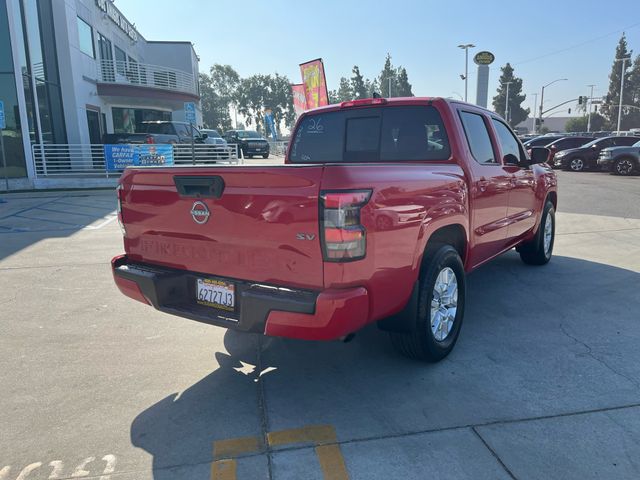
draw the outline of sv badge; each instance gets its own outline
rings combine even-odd
[[[302,233],[297,233],[296,236],[297,240],[301,240],[312,241],[316,238],[316,235],[314,234]]]

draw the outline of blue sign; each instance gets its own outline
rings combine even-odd
[[[130,166],[170,166],[174,164],[173,149],[173,145],[159,144],[108,144],[104,146],[104,151],[106,167],[107,171],[122,170]]]
[[[0,129],[6,129],[5,114],[4,108],[4,104],[1,100],[0,103]]]
[[[267,134],[270,132],[274,141],[277,141],[277,136],[273,114],[270,111],[264,115],[264,119],[268,130]]]
[[[196,106],[194,102],[185,102],[184,105],[185,117],[185,121],[192,124],[196,124]]]

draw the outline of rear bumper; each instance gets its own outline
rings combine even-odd
[[[227,312],[200,305],[195,302],[196,279],[213,276],[199,273],[131,262],[123,255],[112,259],[112,271],[116,285],[124,295],[152,306],[160,311],[205,323],[241,331],[259,333],[267,335],[310,340],[332,340],[355,332],[368,322],[368,293],[364,287],[345,289],[329,289],[317,292],[284,288],[232,279],[225,279],[234,283],[236,290],[236,312]]]

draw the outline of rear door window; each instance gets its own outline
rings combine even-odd
[[[432,106],[395,106],[393,107],[371,107],[314,114],[304,117],[299,124],[294,137],[289,156],[290,161],[297,163],[373,162],[380,161],[386,162],[419,160],[436,161],[447,160],[451,154],[447,136],[439,112]]]
[[[482,116],[478,114],[462,111],[461,110],[460,115],[467,139],[469,147],[474,158],[478,163],[483,164],[495,165],[497,163],[491,140],[486,125]]]

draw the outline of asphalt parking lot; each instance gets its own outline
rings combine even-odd
[[[116,479],[419,479],[639,479],[640,470],[640,176],[623,178],[603,174],[559,172],[558,232],[553,259],[546,267],[526,267],[512,251],[469,276],[466,320],[457,346],[448,358],[436,365],[415,363],[396,354],[385,334],[373,326],[359,333],[351,343],[313,343],[240,334],[159,313],[120,294],[113,284],[108,261],[122,250],[121,234],[114,216],[114,193],[105,191],[3,195],[0,212],[0,480],[30,480],[75,478]]]

